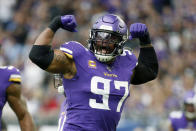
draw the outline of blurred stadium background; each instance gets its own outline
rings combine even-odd
[[[146,84],[131,87],[131,94],[126,104],[118,129],[118,131],[167,131],[168,121],[168,115],[171,111],[181,109],[182,105],[182,98],[184,93],[188,90],[195,88],[196,58],[196,0],[0,0],[0,65],[13,65],[21,70],[23,81],[23,94],[27,101],[28,108],[34,120],[40,131],[48,131],[57,129],[59,110],[60,105],[64,98],[63,94],[58,94],[54,88],[52,75],[41,70],[31,63],[28,57],[29,51],[37,35],[46,27],[53,17],[57,15],[74,14],[77,20],[79,33],[71,33],[61,30],[58,31],[53,42],[53,47],[58,48],[60,44],[70,40],[75,40],[80,42],[86,46],[91,24],[97,16],[108,12],[120,15],[126,22],[128,26],[135,22],[141,22],[146,23],[150,32],[152,41],[158,56],[160,68],[158,78],[155,80]],[[6,104],[3,113],[3,118],[8,126],[8,131],[19,131],[17,120],[15,115]],[[137,41],[128,41],[127,45],[134,49],[134,53],[138,54],[138,48]]]

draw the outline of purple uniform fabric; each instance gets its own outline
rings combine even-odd
[[[63,79],[63,85],[67,96],[66,103],[67,108],[66,121],[63,126],[65,127],[61,131],[115,131],[120,118],[123,107],[126,100],[129,95],[129,90],[130,80],[134,69],[137,63],[137,58],[130,51],[126,50],[124,52],[121,56],[117,56],[114,64],[109,67],[107,64],[101,63],[95,58],[94,54],[77,42],[72,41],[61,45],[60,49],[69,57],[74,59],[77,70],[77,73],[73,79]]]
[[[60,113],[58,124],[58,130],[56,131],[62,131],[63,129],[63,127],[66,121],[66,113],[67,105],[66,107],[67,101],[66,100],[61,104]]]
[[[192,121],[188,121],[185,116],[183,112],[179,111],[175,111],[170,114],[170,118],[169,118],[174,131],[195,131],[196,129],[196,120]]]
[[[12,66],[7,66],[1,67],[0,65],[0,119],[2,116],[2,111],[5,104],[7,100],[6,97],[7,97],[6,94],[6,90],[10,85],[11,84],[14,82],[21,82],[21,78],[19,70],[15,68]],[[1,130],[1,126],[0,124],[0,128]]]

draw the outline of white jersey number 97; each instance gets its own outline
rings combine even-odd
[[[125,92],[123,96],[119,102],[117,106],[117,110],[115,111],[120,112],[121,107],[124,101],[127,97],[129,93],[128,82],[126,81],[115,81],[117,80],[111,81],[113,80],[103,78],[98,76],[94,76],[93,78],[92,76],[91,83],[91,92],[98,95],[102,95],[102,103],[98,103],[97,104],[96,99],[89,99],[89,106],[92,108],[107,110],[110,110],[109,105],[110,86],[110,83],[113,82],[114,82],[115,89],[116,89],[120,90],[120,86],[121,87],[125,88]],[[98,84],[102,84],[103,86],[103,88],[102,89],[98,88]]]

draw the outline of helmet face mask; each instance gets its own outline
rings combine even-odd
[[[98,54],[107,55],[111,55],[116,53],[115,50],[116,47],[118,47],[119,43],[122,42],[122,39],[120,35],[105,31],[95,30],[91,31],[94,32],[91,34],[93,34],[91,38],[92,38],[92,43],[94,51],[94,53]]]
[[[97,59],[102,62],[109,62],[113,60],[114,60],[114,58],[122,53],[122,51],[124,44],[128,37],[128,32],[127,28],[125,24],[118,16],[109,14],[107,15],[105,15],[99,18],[98,19],[93,26],[93,28],[91,29],[89,41],[89,48],[94,54]]]

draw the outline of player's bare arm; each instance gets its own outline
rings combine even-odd
[[[59,72],[64,74],[64,77],[69,79],[72,78],[73,78],[73,77],[76,73],[76,69],[75,64],[73,60],[74,59],[72,59],[68,57],[60,50],[54,50],[54,57],[51,64],[49,66],[46,70],[46,71],[54,73],[59,73]]]
[[[73,59],[68,58],[61,50],[55,49],[57,50],[53,50],[49,52],[47,52],[49,53],[45,55],[48,55],[50,53],[54,53],[53,58],[51,63],[45,70],[49,72],[56,73],[60,73],[65,74],[74,75],[76,71],[75,65]],[[50,46],[50,42],[51,43],[55,33],[49,28],[46,28],[38,37],[35,42],[35,45],[42,46]],[[47,57],[48,56],[44,57],[47,58]]]
[[[20,126],[22,131],[35,131],[35,127],[32,119],[31,116],[27,110],[26,105],[24,100],[22,100],[21,95],[21,85],[17,83],[13,83],[15,84],[12,84],[8,87],[6,91],[8,103],[15,113],[19,121]]]
[[[66,30],[74,32],[76,25],[73,27],[68,28],[68,26],[72,26],[73,18],[74,17],[63,18],[59,18],[59,17],[55,19],[54,19],[48,28],[47,28],[39,35],[34,44],[29,56],[31,60],[41,68],[49,72],[56,73],[61,73],[70,77],[74,76],[76,72],[76,68],[74,62],[72,58],[70,58],[60,50],[56,49],[56,50],[51,49],[51,43],[56,31],[60,28],[62,28]],[[70,24],[64,27],[64,25],[68,24],[68,23]],[[71,29],[74,28],[73,30]]]
[[[132,76],[131,83],[134,84],[142,84],[146,82],[150,81],[156,78],[158,73],[158,62],[156,54],[154,49],[151,43],[150,36],[146,25],[141,23],[135,23],[130,26],[130,35],[131,33],[130,39],[135,38],[139,38],[140,42],[140,52],[138,60],[138,64],[135,68]]]

